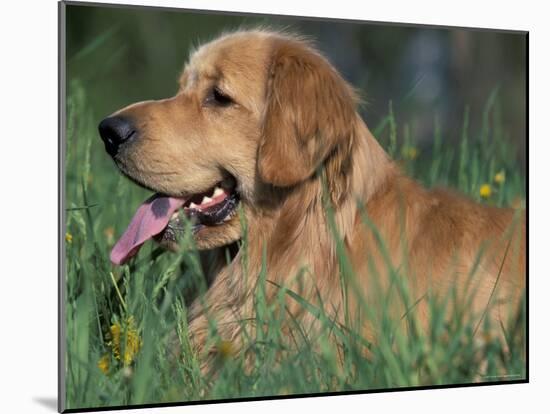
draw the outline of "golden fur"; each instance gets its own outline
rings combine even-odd
[[[239,345],[239,320],[253,315],[252,294],[266,249],[268,295],[275,293],[274,284],[289,286],[314,303],[319,294],[330,309],[342,309],[342,299],[336,248],[327,217],[323,186],[334,209],[335,225],[355,271],[361,295],[374,307],[379,299],[369,294],[373,285],[389,286],[388,267],[372,228],[376,228],[385,242],[391,263],[396,268],[406,268],[412,297],[420,299],[418,309],[421,320],[428,321],[426,295],[444,293],[454,286],[459,294],[467,291],[468,276],[480,247],[486,250],[473,282],[479,286],[470,310],[480,316],[490,300],[497,305],[491,307],[490,316],[497,320],[512,306],[517,306],[525,285],[525,226],[522,214],[514,227],[514,210],[482,206],[449,191],[439,190],[429,191],[403,175],[377,142],[357,112],[357,100],[353,90],[324,57],[307,42],[292,36],[258,30],[229,34],[203,46],[193,54],[182,75],[178,94],[170,99],[138,103],[117,112],[133,119],[140,131],[140,139],[115,161],[124,172],[140,183],[156,191],[176,196],[202,192],[224,178],[225,171],[237,179],[242,208],[248,227],[248,269],[244,270],[240,250],[228,265],[221,258],[209,261],[210,284],[205,303],[194,302],[189,309],[189,333],[196,350],[204,351],[208,330],[206,310],[217,319],[219,332],[224,339]],[[198,249],[223,253],[221,248],[241,238],[239,216],[225,224],[206,228],[195,236]],[[205,97],[215,85],[234,100],[234,105],[222,108],[205,105]],[[293,303],[289,303],[290,311],[304,320],[312,317]],[[298,284],[294,277],[304,266],[310,271]],[[363,333],[372,338],[372,329],[366,323]],[[395,309],[396,314],[402,314],[405,309]],[[365,214],[371,224],[364,224]]]

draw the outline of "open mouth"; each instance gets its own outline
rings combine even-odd
[[[235,188],[236,184],[234,178],[227,178],[206,191],[184,198],[155,194],[144,202],[137,210],[128,227],[111,252],[110,258],[113,263],[119,265],[126,263],[130,258],[137,254],[142,245],[147,241],[154,238],[158,241],[177,241],[177,235],[185,229],[185,222],[182,215],[192,222],[192,231],[194,235],[206,226],[219,226],[232,219],[235,215],[239,200],[238,194]]]

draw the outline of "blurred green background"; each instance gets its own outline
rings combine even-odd
[[[434,117],[439,119],[445,140],[458,140],[466,105],[472,114],[481,114],[489,95],[497,88],[503,119],[502,126],[506,138],[514,142],[520,169],[524,170],[526,133],[526,34],[498,31],[453,29],[308,19],[287,17],[259,16],[245,16],[148,8],[95,7],[71,4],[67,8],[67,60],[68,80],[78,79],[82,82],[96,121],[127,104],[146,99],[157,99],[172,96],[177,90],[177,78],[188,57],[189,49],[214,38],[224,31],[261,26],[286,29],[312,37],[322,51],[351,84],[358,88],[367,103],[361,110],[367,123],[373,129],[387,114],[390,99],[399,123],[408,122],[412,138],[422,147],[429,147],[433,136]],[[470,125],[475,131],[482,122],[481,116],[470,116]]]

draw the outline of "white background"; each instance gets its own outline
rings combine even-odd
[[[1,237],[0,298],[0,411],[5,412],[54,412],[57,388],[57,191],[57,5],[55,0],[7,0],[0,4],[0,162],[1,176],[0,231]],[[529,146],[530,210],[530,311],[531,317],[530,384],[349,396],[141,410],[135,412],[237,413],[278,412],[285,410],[315,412],[361,411],[370,413],[403,411],[432,413],[495,412],[501,413],[540,412],[548,409],[549,379],[548,347],[550,279],[546,266],[548,225],[547,204],[550,147],[549,118],[549,14],[544,8],[545,2],[490,0],[378,1],[338,0],[334,1],[258,0],[132,1],[138,4],[356,19],[530,30]]]

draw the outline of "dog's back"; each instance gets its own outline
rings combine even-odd
[[[363,275],[363,286],[371,287],[378,282],[383,289],[392,285],[392,272],[404,276],[417,312],[426,327],[433,316],[429,312],[429,296],[433,295],[442,301],[446,295],[452,295],[457,305],[465,309],[464,317],[483,319],[488,314],[495,327],[508,323],[508,318],[519,312],[525,287],[526,268],[525,257],[526,242],[525,227],[525,213],[519,210],[484,206],[447,189],[426,190],[409,178],[397,173],[384,184],[365,206],[365,216],[363,220],[368,226],[359,226],[354,239],[350,246],[357,275]],[[406,312],[404,303],[396,312]]]

